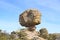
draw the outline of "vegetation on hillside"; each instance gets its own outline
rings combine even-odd
[[[20,32],[16,32],[14,31],[10,33],[12,34],[5,33],[7,32],[2,32],[2,30],[0,30],[0,40],[29,40],[25,37],[26,35],[26,34],[20,30]],[[55,34],[48,34],[48,30],[45,28],[43,28],[39,30],[40,35],[38,36],[48,40],[55,40],[57,35]]]

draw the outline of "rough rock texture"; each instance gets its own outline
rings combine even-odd
[[[25,37],[29,40],[46,40],[44,38],[40,37],[39,38],[39,33],[36,31],[30,31],[26,29],[21,31],[26,34]],[[21,35],[22,35],[22,34],[21,33]]]
[[[19,21],[21,25],[26,27],[27,29],[22,31],[20,32],[20,38],[26,40],[24,39],[29,40],[46,40],[38,36],[38,32],[34,29],[36,29],[35,25],[37,25],[41,23],[41,13],[36,9],[27,9],[29,10],[25,10],[19,17]],[[24,34],[27,34],[25,35],[21,35],[24,33]],[[23,32],[22,34],[21,32]]]
[[[42,28],[38,31],[40,32],[40,37],[42,37],[46,39],[49,38],[48,30],[46,28]]]
[[[25,10],[21,15],[20,13],[19,20],[20,24],[23,26],[28,27],[33,25],[37,25],[41,23],[40,21],[41,19],[40,15],[41,17],[41,13],[36,9],[27,9],[29,10]]]

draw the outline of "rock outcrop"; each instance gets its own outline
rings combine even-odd
[[[36,26],[34,25],[37,25],[41,23],[41,12],[40,12],[36,9],[27,9],[29,10],[25,10],[19,17],[19,22],[21,25],[26,27],[26,29],[25,30],[21,30],[19,36],[20,34],[20,38],[23,40],[23,39],[26,40],[24,39],[28,40],[46,40],[43,38],[38,36],[39,34],[36,30]],[[25,35],[21,35],[24,33]],[[23,33],[21,33],[22,31]],[[25,37],[26,38],[24,38],[24,37]]]
[[[23,40],[25,36],[25,40],[28,40],[26,39],[31,40],[46,40],[44,39],[45,38],[39,37],[39,33],[36,31],[30,31],[26,29],[25,30],[21,30],[20,35],[22,35],[21,38]],[[24,32],[24,36],[23,34]]]

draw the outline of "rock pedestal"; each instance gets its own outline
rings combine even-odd
[[[35,25],[37,25],[41,23],[41,13],[36,9],[27,9],[29,10],[25,10],[22,14],[20,14],[19,18],[19,22],[21,25],[26,27],[26,30],[21,31],[24,32],[26,34],[25,37],[31,40],[46,40],[38,36],[38,31],[37,33]],[[22,35],[22,34],[21,33],[21,35]]]

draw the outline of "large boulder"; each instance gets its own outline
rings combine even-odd
[[[18,33],[21,40],[46,40],[44,38],[40,37],[39,38],[39,33],[34,29],[36,29],[35,25],[37,25],[41,23],[41,13],[36,9],[27,9],[29,10],[25,10],[19,17],[19,22],[21,25],[26,27],[26,29],[24,30],[20,30],[20,32]]]
[[[40,32],[40,37],[42,37],[46,39],[50,38],[49,37],[48,30],[46,28],[42,28],[38,31]]]
[[[19,23],[23,26],[27,27],[40,24],[41,22],[41,13],[36,9],[27,9],[29,10],[25,10],[21,15],[20,13],[19,19]]]

